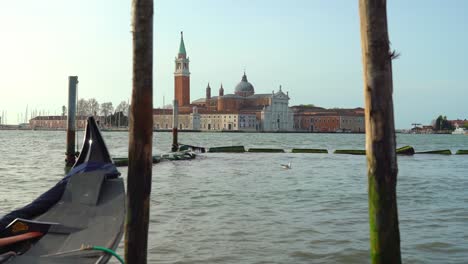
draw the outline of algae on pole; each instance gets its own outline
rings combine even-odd
[[[400,237],[397,204],[396,187],[398,168],[396,156],[396,142],[394,120],[393,100],[392,59],[398,56],[390,47],[387,19],[387,5],[386,0],[359,0],[359,10],[364,83],[366,136],[366,145],[368,185],[370,241],[370,256],[372,264],[401,264]]]

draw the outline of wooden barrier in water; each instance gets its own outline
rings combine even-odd
[[[415,151],[413,147],[411,146],[406,146],[396,149],[396,153],[400,155],[414,155],[415,153]]]
[[[444,149],[446,150],[436,150],[430,151],[416,152],[416,154],[437,154],[446,155],[450,155],[452,154],[450,150],[448,149]]]
[[[220,153],[224,152],[231,153],[241,153],[245,152],[245,150],[244,146],[225,146],[223,147],[215,147],[209,148],[209,151],[207,152],[216,153]]]
[[[120,167],[128,166],[128,162],[129,162],[128,158],[119,157],[117,158],[113,158],[114,164],[115,166]],[[161,156],[157,155],[155,156],[153,156],[152,159],[153,164],[159,163],[161,160]]]
[[[282,149],[270,148],[251,148],[247,151],[249,152],[264,153],[283,153],[286,152]]]
[[[326,149],[314,149],[298,148],[293,148],[291,152],[292,153],[316,153],[320,154],[324,153],[328,153],[328,150]]]
[[[468,155],[468,150],[458,150],[456,153],[456,155]]]
[[[348,149],[340,150],[339,149],[334,151],[334,154],[343,154],[360,155],[366,155],[366,151],[364,150],[350,150]]]
[[[400,155],[414,155],[415,153],[415,151],[413,147],[411,146],[406,146],[396,149],[396,153]],[[361,155],[366,155],[366,151],[364,150],[335,150],[334,154],[342,154]]]

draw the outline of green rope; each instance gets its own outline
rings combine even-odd
[[[121,264],[125,264],[124,260],[114,251],[108,248],[97,246],[93,246],[89,249],[94,250],[102,251],[111,255],[118,259]]]

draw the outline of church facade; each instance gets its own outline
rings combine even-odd
[[[283,93],[281,85],[278,90],[270,93],[256,94],[254,87],[248,80],[245,71],[240,82],[236,85],[232,94],[225,94],[223,85],[221,84],[217,96],[212,96],[212,89],[208,83],[205,92],[205,98],[201,98],[190,102],[190,83],[189,60],[186,51],[182,33],[181,38],[178,55],[175,60],[174,85],[174,97],[178,103],[178,129],[182,129],[209,131],[211,130],[218,131],[263,131],[267,132],[280,131],[292,131],[294,123],[293,113],[289,108],[289,92]],[[172,109],[154,109],[153,113],[154,129],[168,129],[172,128]]]

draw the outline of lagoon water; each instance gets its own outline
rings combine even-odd
[[[153,167],[148,263],[357,263],[369,263],[369,242],[367,200],[366,156],[323,154],[262,154],[256,153],[234,154],[206,153],[191,161],[163,162]],[[468,263],[468,155],[417,155],[398,157],[399,172],[397,185],[402,255],[404,263]],[[65,131],[0,131],[0,214],[25,204],[55,184],[64,174]],[[244,145],[248,147],[275,147],[289,149],[296,147],[325,148],[331,152],[336,149],[364,149],[364,135],[346,134],[259,134],[237,133],[180,133],[180,142],[203,146]],[[468,135],[397,135],[397,146],[412,145],[418,151],[441,149],[468,149]],[[111,153],[116,157],[127,156],[128,133],[124,132],[105,132],[104,137]],[[159,153],[168,151],[171,142],[170,133],[156,133],[154,151]],[[292,170],[280,169],[280,163],[292,163]],[[121,168],[122,175],[126,178],[127,168]],[[123,253],[122,244],[118,252]]]

